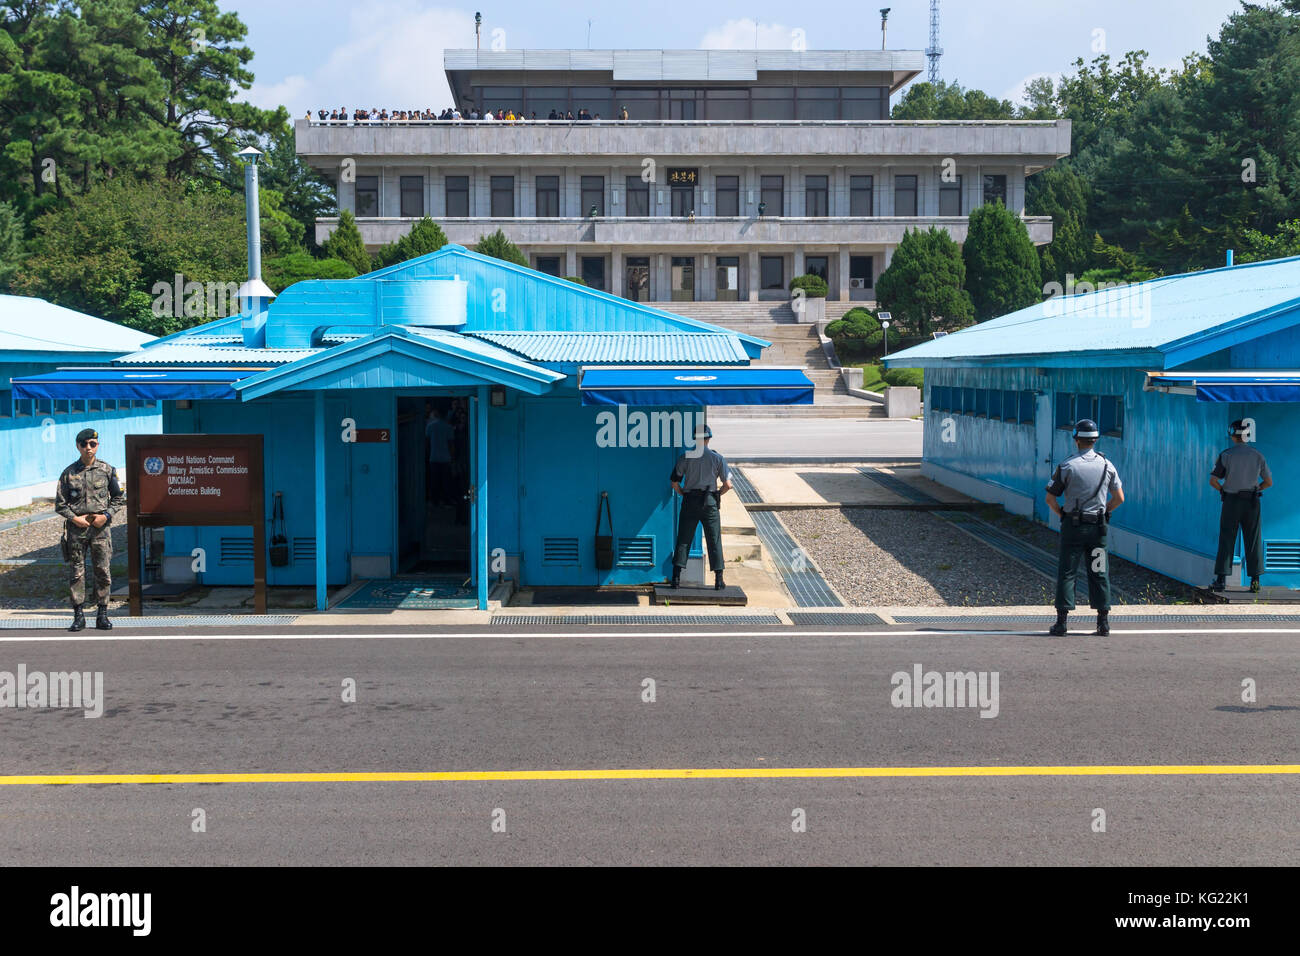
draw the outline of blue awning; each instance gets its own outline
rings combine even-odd
[[[813,403],[814,386],[800,368],[749,367],[713,368],[689,367],[655,368],[586,368],[580,386],[583,405],[671,406],[676,405],[720,406],[731,405],[800,405]]]
[[[1188,394],[1194,391],[1198,402],[1215,403],[1300,403],[1300,372],[1292,371],[1255,371],[1245,372],[1220,372],[1148,373],[1148,388],[1174,390]]]
[[[131,399],[152,401],[186,399],[238,399],[231,383],[258,373],[263,369],[155,369],[98,367],[89,369],[63,369],[40,375],[13,379],[13,399]]]

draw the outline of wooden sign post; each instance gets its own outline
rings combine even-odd
[[[192,526],[252,526],[253,534],[255,612],[266,614],[266,561],[263,453],[263,435],[220,435],[188,434],[180,435],[125,435],[128,500],[129,603],[131,616],[142,615],[140,532],[141,527]]]

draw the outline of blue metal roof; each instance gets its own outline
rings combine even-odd
[[[592,368],[584,370],[580,386],[583,405],[671,406],[676,405],[769,405],[814,404],[814,386],[802,369],[748,366],[715,368],[687,367],[665,368]]]
[[[1162,373],[1148,373],[1147,387],[1154,390],[1183,392],[1194,391],[1199,402],[1231,403],[1300,403],[1300,371],[1253,371]]]
[[[219,342],[213,343],[179,340],[163,343],[117,358],[113,363],[119,365],[185,365],[208,364],[231,365],[257,365],[266,366],[287,364],[318,353],[322,349],[277,349],[251,348],[230,344],[221,336]]]
[[[930,366],[968,363],[982,365],[1114,365],[1149,364],[1170,368],[1252,338],[1300,324],[1300,256],[1161,278],[1125,287],[1051,298],[1032,306],[891,355],[885,362],[889,367]]]
[[[121,353],[135,351],[156,337],[112,322],[56,305],[40,298],[14,295],[0,295],[0,351],[45,352],[98,352]]]
[[[549,363],[652,364],[677,363],[724,364],[747,364],[750,359],[738,337],[731,334],[685,332],[574,332],[542,331],[538,332],[473,332],[472,336],[519,354],[530,360]]]
[[[63,369],[42,375],[13,379],[14,398],[19,399],[96,399],[100,398],[158,400],[199,399],[232,399],[237,396],[231,384],[253,372],[248,369],[182,369],[150,370],[126,368],[96,368],[92,369]]]

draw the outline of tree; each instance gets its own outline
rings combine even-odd
[[[1086,183],[1066,162],[1030,178],[1027,182],[1026,212],[1031,215],[1051,215],[1053,222],[1053,241],[1038,249],[1042,281],[1064,282],[1067,274],[1079,275],[1087,266],[1090,247],[1086,223],[1088,212],[1088,188]]]
[[[416,222],[410,231],[395,242],[381,247],[374,257],[374,269],[380,269],[434,252],[448,243],[447,237],[438,225],[430,218],[426,216]]]
[[[340,260],[348,264],[360,275],[371,271],[371,256],[365,249],[364,243],[352,213],[344,209],[339,216],[339,222],[334,231],[321,246],[322,251],[326,257]]]
[[[305,252],[293,252],[288,255],[265,259],[262,270],[264,282],[277,294],[296,282],[317,279],[345,279],[355,277],[358,273],[349,263],[335,258],[318,259]]]
[[[946,325],[958,328],[970,323],[974,314],[970,294],[964,290],[966,271],[960,248],[945,230],[931,227],[927,230],[908,230],[894,252],[891,263],[876,281],[876,293],[880,307],[892,311],[895,319],[916,330],[917,335],[928,338],[940,318]]]
[[[1252,262],[1300,255],[1300,219],[1293,219],[1281,224],[1275,234],[1269,235],[1257,230],[1246,230],[1237,257],[1241,262]]]
[[[527,267],[529,263],[522,251],[499,229],[493,233],[480,239],[474,248],[476,252]]]
[[[302,225],[305,244],[309,251],[316,250],[316,219],[331,214],[337,209],[333,186],[297,155],[292,127],[287,121],[282,123],[257,146],[266,153],[259,163],[259,191],[274,190],[280,197],[279,207],[285,215]],[[230,167],[235,174],[229,183],[237,191],[242,190],[243,182],[242,170]]]
[[[72,197],[68,205],[45,214],[35,222],[30,254],[12,281],[14,290],[161,336],[237,311],[237,305],[223,292],[209,304],[204,294],[194,301],[184,286],[176,295],[176,275],[200,288],[233,289],[245,278],[246,258],[243,202],[223,188],[202,182],[148,182],[120,178],[95,186],[83,196]],[[182,298],[199,308],[154,308],[165,295],[170,303]]]
[[[998,202],[986,204],[970,213],[967,237],[961,251],[966,268],[966,288],[970,291],[977,323],[1026,307],[1042,299],[1041,275],[1038,255],[1022,219]]]
[[[0,201],[0,293],[8,290],[10,281],[21,265],[25,256],[24,225],[22,218],[12,204]]]
[[[998,100],[979,90],[962,88],[958,82],[940,81],[936,84],[925,82],[913,84],[892,111],[892,120],[987,120],[1014,119],[1017,111],[1009,100]]]

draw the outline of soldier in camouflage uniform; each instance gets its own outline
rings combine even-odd
[[[106,630],[112,627],[106,610],[111,588],[110,564],[112,553],[110,525],[125,501],[115,467],[97,459],[98,435],[94,429],[86,428],[75,437],[81,457],[61,473],[58,483],[55,504],[56,513],[65,519],[63,546],[65,560],[70,564],[70,596],[75,618],[69,631],[85,629],[86,623],[82,608],[85,601],[85,556],[89,550],[94,572],[94,595],[98,609],[96,628]]]

